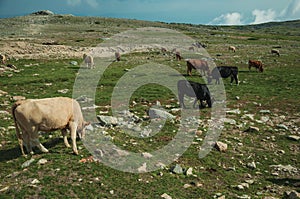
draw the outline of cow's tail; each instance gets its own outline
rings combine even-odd
[[[20,131],[19,125],[15,116],[15,111],[18,106],[22,104],[23,101],[18,101],[14,103],[12,107],[12,114],[16,130],[16,135],[21,149],[22,155],[26,156],[25,155],[25,154],[23,146],[23,139],[22,135]]]

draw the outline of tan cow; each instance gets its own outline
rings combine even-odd
[[[0,60],[2,64],[6,64],[6,56],[1,54],[0,55]]]
[[[236,52],[236,47],[234,46],[229,46],[228,49],[229,51]]]
[[[271,54],[276,54],[279,58],[280,54],[280,53],[278,49],[272,49],[271,52]]]
[[[198,59],[188,59],[187,62],[187,75],[188,75],[192,76],[192,72],[191,74],[192,69],[200,70],[201,73],[204,73],[205,76],[205,71],[207,72],[209,71],[209,67],[207,61]]]
[[[23,155],[26,156],[24,152],[23,145],[24,144],[27,150],[27,152],[33,154],[32,147],[36,146],[43,152],[49,152],[39,141],[38,136],[38,131],[49,132],[57,130],[61,130],[66,147],[70,147],[66,135],[68,129],[71,133],[73,153],[78,154],[76,142],[76,133],[78,133],[79,137],[83,138],[85,133],[84,128],[88,123],[84,121],[79,103],[75,100],[70,98],[64,97],[57,97],[55,98],[33,99],[29,99],[16,102],[12,107],[12,113],[14,120],[16,129],[16,133],[21,149]]]

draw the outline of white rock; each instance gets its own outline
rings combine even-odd
[[[218,140],[215,144],[215,148],[221,152],[225,152],[227,150],[228,146],[227,144],[219,141]]]
[[[142,156],[145,158],[152,158],[154,156],[152,154],[145,152],[141,154],[143,155]]]
[[[193,167],[192,169],[191,167],[187,169],[185,173],[188,177],[189,176],[193,175]]]
[[[167,199],[171,199],[173,198],[169,195],[165,193],[161,195],[161,198]]]
[[[42,165],[46,164],[48,161],[45,159],[40,159],[37,164]]]
[[[141,173],[146,173],[147,171],[147,164],[145,163],[144,162],[142,166],[138,168],[138,172]]]

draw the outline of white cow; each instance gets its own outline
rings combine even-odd
[[[39,141],[38,136],[38,131],[49,132],[57,130],[61,130],[63,136],[64,142],[67,147],[71,147],[70,146],[67,139],[67,130],[69,130],[71,134],[73,153],[78,154],[76,142],[76,133],[78,133],[79,137],[83,138],[85,133],[84,128],[88,123],[84,121],[79,103],[75,100],[70,98],[64,97],[58,97],[54,98],[34,99],[29,99],[16,102],[12,107],[12,113],[14,120],[16,129],[16,133],[21,149],[23,155],[26,156],[24,152],[23,145],[24,144],[27,150],[27,152],[33,154],[32,147],[36,146],[43,152],[49,152]]]
[[[93,58],[91,55],[84,54],[83,57],[84,63],[85,63],[87,68],[95,68],[95,66]]]

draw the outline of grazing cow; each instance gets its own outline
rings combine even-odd
[[[280,54],[280,53],[278,49],[272,49],[271,52],[271,54],[276,54],[279,58]]]
[[[32,154],[32,147],[36,146],[43,152],[49,152],[39,141],[38,136],[38,131],[49,132],[57,130],[61,130],[63,137],[64,142],[67,147],[71,147],[70,146],[67,139],[67,130],[71,132],[72,148],[74,153],[78,154],[76,142],[76,133],[78,133],[79,137],[83,139],[85,132],[84,127],[90,123],[85,122],[81,111],[79,103],[75,100],[70,98],[64,97],[58,97],[54,98],[32,99],[17,101],[12,107],[12,113],[14,120],[16,129],[16,133],[21,149],[23,155],[26,156],[24,152],[23,145],[24,144],[27,150],[27,152]]]
[[[205,106],[202,101],[206,101],[207,104],[211,109],[212,105],[212,101],[209,89],[208,89],[207,85],[194,82],[185,80],[179,80],[177,84],[178,91],[178,95],[180,106],[180,107],[185,108],[187,108],[186,107],[184,103],[184,95],[190,96],[191,97],[195,97],[195,102],[194,100],[193,108],[195,108],[195,105],[198,100],[200,101],[199,109],[200,108],[204,108]]]
[[[192,72],[191,74],[192,69],[200,70],[200,73],[205,75],[205,71],[209,72],[209,67],[207,61],[198,59],[188,59],[187,62],[187,75],[188,75],[192,76]]]
[[[161,51],[164,55],[165,54],[167,53],[167,49],[163,47],[162,46]]]
[[[84,63],[85,63],[87,68],[95,68],[94,61],[93,62],[93,57],[90,55],[84,54],[83,57]]]
[[[236,52],[236,47],[233,46],[229,46],[228,50],[234,52]]]
[[[6,64],[6,56],[1,54],[0,55],[0,59],[2,64]]]
[[[255,67],[257,71],[258,70],[259,72],[263,72],[264,71],[262,62],[257,60],[249,60],[248,63],[249,72],[251,69],[251,67]]]
[[[231,79],[231,85],[234,79],[237,85],[238,83],[238,67],[234,66],[219,66],[214,68],[207,78],[209,84],[211,83],[212,79],[216,79],[216,84],[220,84],[220,78],[228,78],[230,75]]]
[[[121,59],[121,54],[119,52],[115,52],[115,57],[116,61],[120,61]]]
[[[175,51],[175,56],[177,61],[181,61],[182,59],[182,57],[180,51]]]

